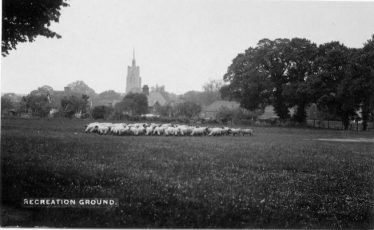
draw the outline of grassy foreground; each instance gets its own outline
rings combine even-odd
[[[321,142],[313,139],[319,138],[374,137],[374,133],[362,133],[324,130],[276,128],[254,128],[255,135],[243,137],[207,137],[101,136],[82,132],[87,121],[74,120],[41,120],[3,119],[1,126],[1,188],[2,226],[107,227],[146,227],[244,228],[374,228],[374,143],[355,143]],[[120,207],[110,209],[76,208],[22,208],[22,199],[54,197],[59,198],[119,198]]]

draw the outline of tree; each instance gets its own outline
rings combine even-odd
[[[362,91],[361,89],[362,94],[363,92],[361,102],[362,100],[362,108],[363,126],[364,130],[367,130],[367,122],[369,118],[370,113],[373,119],[374,115],[374,35],[371,36],[373,37],[369,40],[367,42],[364,46],[363,50],[364,54],[364,62],[365,66],[367,66],[364,77],[362,80],[364,86]]]
[[[373,117],[374,107],[374,34],[372,38],[365,43],[363,48],[355,50],[351,59],[351,65],[350,63],[352,78],[351,86],[357,101],[355,102],[361,106],[361,111],[363,123],[363,130],[367,130],[367,124],[371,114]]]
[[[259,108],[263,108],[270,103],[270,98],[273,87],[273,85],[266,73],[258,71],[257,50],[253,48],[248,48],[244,54],[239,54],[233,61],[224,77],[224,82],[230,83],[221,87],[220,92],[223,98],[238,101],[243,108],[250,110],[254,110]]]
[[[264,74],[269,78],[272,83],[272,93],[270,99],[271,104],[274,106],[275,113],[279,116],[280,120],[284,120],[289,118],[289,112],[288,108],[290,107],[283,93],[284,86],[289,80],[288,75],[288,71],[293,63],[288,59],[290,39],[276,39],[272,41],[268,39],[263,39],[259,41],[257,46],[256,59],[258,64],[256,66],[257,71]]]
[[[3,112],[7,110],[12,109],[14,106],[10,98],[5,96],[2,96],[1,99],[1,111]]]
[[[73,92],[79,94],[84,94],[92,98],[96,96],[96,95],[95,91],[91,88],[83,81],[76,81],[67,85],[66,87],[72,91],[70,92]]]
[[[65,0],[42,0],[44,1],[36,0],[3,0],[2,10],[2,55],[4,56],[8,55],[10,50],[15,49],[19,42],[33,42],[38,35],[44,36],[50,38],[61,38],[61,36],[55,32],[52,31],[48,28],[52,21],[58,22],[59,20],[61,8],[68,6]]]
[[[95,119],[107,119],[108,117],[111,113],[113,109],[111,107],[105,106],[98,106],[94,107],[94,108],[92,112],[92,117]]]
[[[198,115],[201,111],[201,106],[198,104],[191,102],[184,102],[176,105],[175,110],[176,110],[176,114],[174,115],[181,117],[192,118],[198,116]]]
[[[288,58],[290,46],[290,39],[275,39],[274,41],[267,39],[261,39],[256,47],[247,49],[244,54],[240,54],[234,59],[227,72],[224,76],[224,80],[230,84],[223,87],[221,91],[222,95],[239,101],[242,107],[251,110],[262,108],[269,104],[273,105],[276,113],[282,121],[289,118],[289,104],[286,99],[283,92],[285,84],[289,81],[288,75],[288,71],[292,63]]]
[[[311,78],[311,85],[312,93],[320,111],[328,111],[330,114],[335,115],[341,118],[344,128],[348,130],[350,119],[356,114],[356,110],[360,107],[357,103],[356,98],[352,90],[352,75],[350,71],[350,60],[352,53],[352,51],[342,44],[338,42],[330,42],[319,46],[319,49],[316,61],[317,72],[315,77]]]
[[[73,95],[69,97],[64,97],[61,101],[61,106],[63,110],[65,116],[71,118],[74,114],[79,112],[84,113],[86,113],[88,104],[88,99],[90,98],[86,95],[82,95],[82,97],[80,98],[76,96]]]
[[[235,109],[230,109],[226,107],[221,107],[218,111],[216,115],[216,120],[217,120],[223,123],[231,122],[234,123],[240,120],[240,119],[244,119],[246,116],[246,115],[243,109],[239,108]],[[253,114],[254,116],[254,113]]]
[[[312,101],[311,91],[308,82],[309,78],[313,76],[315,69],[314,63],[318,50],[317,46],[313,43],[306,39],[293,38],[288,45],[287,53],[287,59],[291,64],[287,72],[288,81],[283,88],[283,94],[290,107],[297,106],[296,111],[294,115],[294,119],[298,122],[303,123],[306,121],[306,108]]]
[[[118,100],[116,99],[120,98],[120,94],[116,92],[113,90],[108,90],[106,91],[105,91],[97,95],[97,99],[100,100]]]
[[[126,112],[130,114],[131,115],[139,115],[144,114],[148,112],[148,100],[146,96],[144,94],[140,93],[129,93],[124,97],[122,101],[116,104],[115,107],[116,112],[121,113]]]
[[[208,105],[214,102],[214,101],[222,99],[221,97],[220,90],[223,85],[223,81],[221,80],[212,80],[210,81],[209,81],[203,85],[203,90],[202,97],[203,105]]]
[[[170,104],[162,105],[164,106],[160,105],[157,101],[154,106],[156,113],[162,116],[167,117],[171,117],[175,115],[175,110]]]
[[[43,117],[47,116],[48,115],[51,108],[50,102],[48,96],[43,94],[39,95],[34,94],[30,94],[27,96],[22,98],[24,99],[22,100],[26,111],[31,110],[32,115]]]

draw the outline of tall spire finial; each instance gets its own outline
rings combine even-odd
[[[136,66],[135,55],[135,48],[133,48],[133,55],[132,66]]]

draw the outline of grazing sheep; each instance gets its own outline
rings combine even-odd
[[[123,134],[125,130],[125,126],[122,124],[113,124],[111,127],[111,132],[114,134],[118,135],[122,135],[122,132]]]
[[[190,135],[192,132],[193,128],[192,126],[182,125],[180,126],[178,126],[178,128],[180,135],[184,136],[186,135]]]
[[[137,135],[144,135],[146,131],[145,127],[141,126],[137,128]]]
[[[95,122],[93,123],[89,123],[91,124],[86,125],[85,131],[86,133],[89,132],[94,132],[96,126],[100,124],[101,123]]]
[[[253,130],[248,128],[249,129],[242,129],[241,132],[243,136],[247,134],[251,136],[253,135]]]
[[[157,126],[154,126],[150,125],[152,126],[146,127],[146,131],[145,135],[149,135],[153,134],[153,132],[156,127]]]
[[[223,134],[224,130],[225,129],[219,128],[212,128],[209,134],[209,136],[219,136]]]
[[[200,136],[204,135],[208,132],[208,128],[204,127],[195,127],[192,131],[191,136]]]
[[[138,136],[136,135],[138,135],[138,128],[134,126],[130,126],[129,128],[131,136],[132,135]]]
[[[111,124],[107,123],[103,123],[99,124],[95,126],[95,130],[101,135],[105,135],[109,133],[111,129]]]
[[[144,123],[136,123],[132,124],[120,123],[104,123],[94,122],[85,126],[85,133],[92,133],[96,132],[102,135],[106,134],[111,133],[115,135],[133,135],[137,136],[142,135],[154,135],[177,136],[179,135],[184,136],[188,135],[193,136],[202,136],[207,135],[211,136],[232,135],[234,136],[239,135],[253,135],[253,130],[248,128],[246,129],[237,128],[221,127],[206,127],[192,126],[176,124],[166,123],[168,124]]]
[[[222,130],[222,135],[229,135],[230,131],[230,128],[228,127],[223,127]]]
[[[231,131],[228,133],[234,135],[232,136],[239,135],[240,135],[242,131],[240,128],[235,128],[237,129],[233,128],[229,130]]]
[[[154,131],[153,132],[154,136],[155,134],[159,135],[163,135],[164,133],[165,127],[155,127]]]
[[[164,134],[167,136],[172,135],[176,135],[176,133],[178,133],[177,129],[174,127],[171,126],[169,127],[164,130]]]

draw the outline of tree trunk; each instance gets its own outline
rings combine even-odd
[[[306,121],[306,117],[305,104],[303,103],[301,103],[297,105],[297,108],[295,116],[294,116],[296,121],[300,123],[305,123]]]
[[[362,116],[363,124],[362,122],[363,126],[363,131],[367,131],[368,125],[369,113],[370,111],[369,107],[370,109],[369,103],[365,101],[362,107]]]
[[[275,93],[275,98],[274,105],[273,103],[275,113],[278,115],[280,120],[283,121],[287,120],[289,117],[289,112],[287,107],[284,102],[283,95],[282,97],[282,93],[278,88],[277,91]]]
[[[344,128],[344,130],[348,130],[350,121],[349,122],[349,118],[348,114],[344,114],[342,117],[342,121]]]

